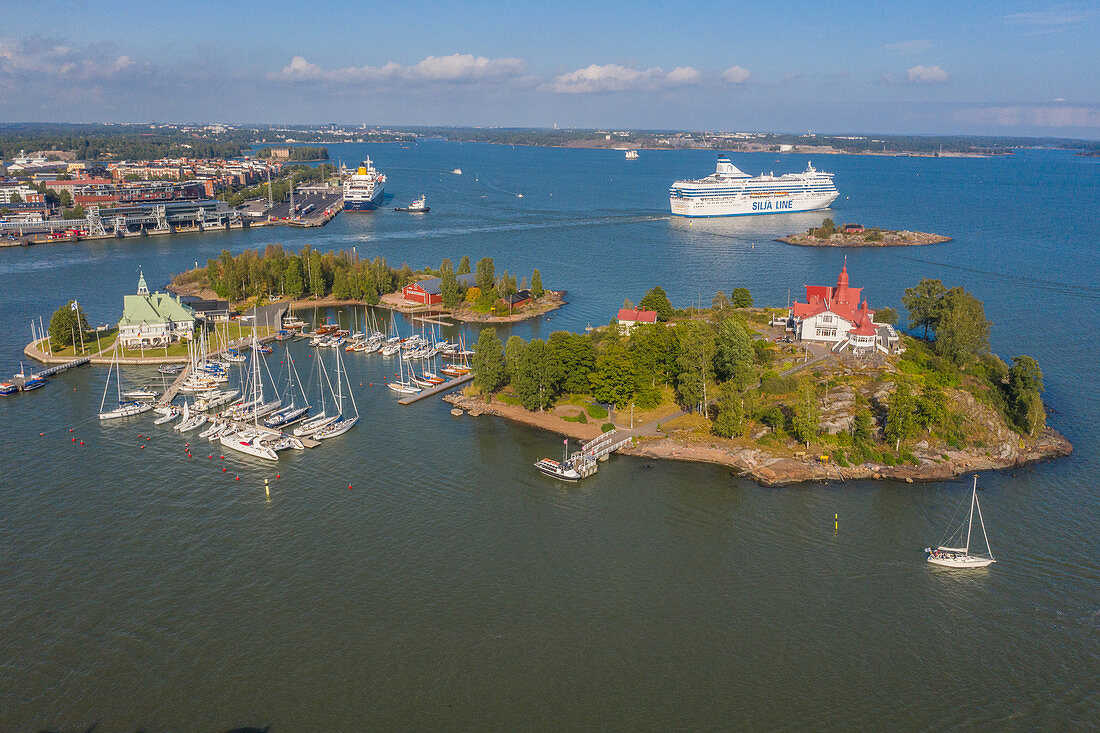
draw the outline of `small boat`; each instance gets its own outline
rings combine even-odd
[[[535,468],[544,474],[562,481],[569,482],[574,482],[579,481],[582,477],[580,473],[573,467],[568,457],[568,439],[563,439],[563,461],[559,462],[552,459],[546,458],[541,459],[534,464]]]
[[[117,408],[99,412],[99,419],[104,420],[133,416],[151,410],[153,405],[147,402],[133,401],[119,403]]]
[[[462,175],[462,171],[460,168],[456,168],[451,172],[455,175]]]
[[[183,371],[185,365],[177,364],[168,364],[157,367],[158,373],[169,375],[174,375]]]
[[[459,408],[451,408],[450,412],[452,416],[460,416],[463,414],[463,410]]]
[[[336,374],[337,378],[336,393],[338,419],[318,429],[313,435],[314,439],[321,440],[342,435],[355,426],[359,418],[357,408],[346,371],[342,371],[342,360],[338,351],[336,361]],[[344,385],[347,381],[348,397],[352,403],[353,415],[344,416]]]
[[[45,379],[39,377],[26,375],[21,373],[14,376],[18,377],[22,377],[24,380],[20,389],[24,392],[30,391],[44,386],[46,382]]]
[[[173,406],[168,406],[163,408],[157,408],[157,412],[161,413],[162,416],[153,421],[155,425],[160,425],[165,424],[174,420],[182,414],[182,410]]]
[[[252,347],[256,350],[266,354],[270,354],[273,353],[273,348],[267,344],[257,343]]]
[[[430,211],[430,207],[426,203],[426,196],[422,194],[419,198],[405,207],[395,207],[394,212],[417,213],[426,213]]]
[[[984,568],[996,562],[992,555],[976,492],[977,477],[975,476],[971,495],[968,520],[944,543],[934,548],[928,547],[924,550],[927,555],[927,562],[939,566],[960,569]],[[976,509],[986,546],[986,555],[971,554],[971,539],[973,520]],[[963,526],[966,530],[965,543],[960,547],[957,540],[962,538]]]
[[[223,357],[226,361],[234,363],[243,363],[247,358],[234,349],[228,349],[223,355]]]
[[[208,418],[205,414],[196,412],[191,415],[185,420],[183,420],[173,428],[180,433],[191,431],[201,426],[207,422]]]
[[[312,435],[324,427],[341,419],[341,415],[326,415],[322,413],[302,422],[298,427],[293,430],[293,434],[299,437],[303,437]]]
[[[146,388],[141,388],[121,393],[122,398],[133,400],[154,400],[159,396],[159,392]]]
[[[264,426],[271,428],[280,428],[294,423],[302,419],[310,409],[310,405],[300,406],[296,406],[292,405],[277,411],[264,420]]]
[[[13,384],[9,382],[0,382],[0,395],[9,395],[14,393],[18,391],[18,387]]]
[[[270,460],[278,460],[278,454],[273,448],[263,444],[260,440],[260,434],[253,435],[251,431],[246,430],[241,432],[230,431],[219,436],[219,440],[222,446],[249,455]]]

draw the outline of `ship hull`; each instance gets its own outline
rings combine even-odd
[[[345,211],[372,211],[377,209],[381,200],[383,192],[382,188],[378,187],[370,199],[350,199],[345,194],[343,209]]]
[[[769,198],[745,196],[713,196],[700,195],[680,197],[670,196],[670,208],[673,215],[692,218],[767,215],[826,210],[840,194],[831,192],[826,194]]]

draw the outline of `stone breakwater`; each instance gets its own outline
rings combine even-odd
[[[867,239],[869,232],[844,234],[839,231],[827,238],[820,238],[807,232],[780,237],[776,241],[798,246],[815,247],[882,247],[905,246],[922,246],[950,242],[952,238],[932,233],[905,231],[880,231],[881,239]]]

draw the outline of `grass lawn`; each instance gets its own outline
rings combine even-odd
[[[97,332],[86,333],[84,343],[85,349],[81,353],[79,339],[76,344],[61,348],[57,348],[55,344],[51,351],[55,357],[76,357],[82,355],[90,355],[96,353],[100,347],[108,349],[117,337],[118,329],[116,327],[98,333],[99,342],[97,346]],[[42,343],[40,347],[44,348],[46,344]]]

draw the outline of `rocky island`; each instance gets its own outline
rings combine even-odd
[[[857,223],[848,223],[838,227],[830,218],[826,218],[820,227],[812,227],[805,232],[778,238],[777,241],[799,246],[820,247],[870,247],[921,246],[949,242],[952,238],[936,234],[903,230],[887,230],[876,227],[868,229]]]
[[[733,307],[730,298],[720,292],[709,310],[674,310],[659,287],[649,292],[638,305],[660,314],[661,322],[614,325],[586,334],[559,332],[527,342],[515,335],[503,345],[493,329],[483,329],[474,352],[475,382],[462,392],[444,399],[473,415],[490,414],[585,441],[614,429],[616,441],[629,438],[628,455],[719,464],[768,486],[816,480],[887,479],[912,482],[942,480],[978,470],[1003,469],[1069,454],[1073,445],[1046,423],[1041,369],[1033,357],[1017,355],[1009,365],[988,351],[988,324],[981,302],[960,288],[948,289],[937,280],[923,280],[903,298],[913,328],[927,328],[934,341],[898,333],[885,321],[891,309],[870,310],[859,288],[850,287],[844,270],[835,286],[807,286],[807,303],[795,303],[796,329],[789,331],[787,310]],[[823,313],[847,321],[845,341],[827,342],[834,334],[818,333],[816,318]]]

